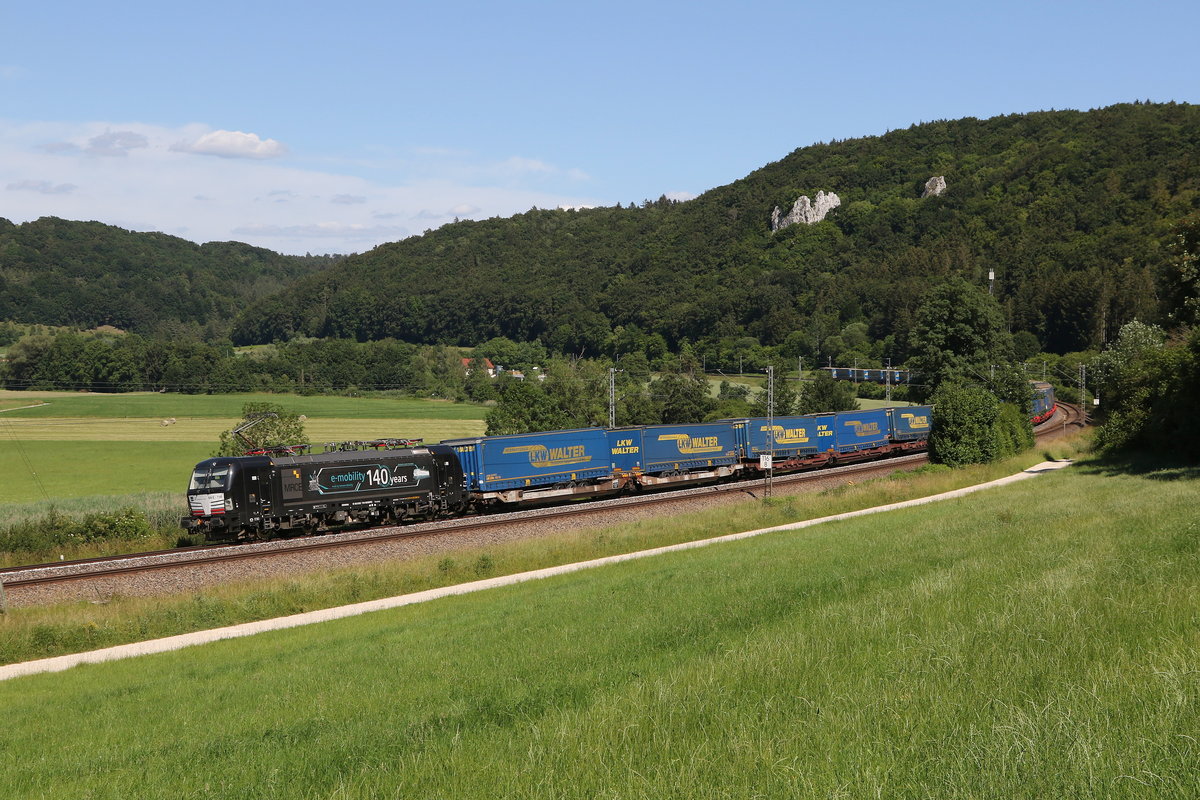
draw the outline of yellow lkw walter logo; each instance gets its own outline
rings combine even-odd
[[[659,441],[675,441],[679,452],[686,455],[720,452],[722,449],[717,436],[701,437],[692,437],[687,434],[663,434],[659,436]]]
[[[779,425],[769,426],[764,425],[759,429],[762,431],[773,430],[774,435],[773,439],[776,444],[804,444],[809,442],[809,438],[805,429],[801,428],[787,429]]]
[[[592,459],[586,453],[586,446],[579,445],[549,448],[543,445],[524,445],[504,448],[503,454],[522,453],[527,453],[531,464],[535,467],[542,468],[556,467],[586,463]]]

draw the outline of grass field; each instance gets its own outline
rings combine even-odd
[[[1200,586],[1200,477],[1195,470],[1143,470],[1093,464],[959,501],[721,546],[318,626],[0,684],[0,789],[5,797],[379,797],[714,798],[718,797],[1191,798],[1199,794],[1197,590]]]
[[[47,502],[94,495],[128,495],[142,492],[175,491],[182,496],[194,465],[211,454],[215,447],[213,442],[61,441],[13,441],[0,432],[0,445],[6,456],[0,460],[0,503]]]
[[[409,418],[456,420],[482,420],[487,410],[481,406],[407,397],[392,398],[255,394],[201,395],[154,393],[109,394],[58,392],[21,392],[0,390],[0,408],[42,403],[39,407],[5,412],[5,417],[24,418],[75,418],[84,417],[161,419],[187,417],[240,418],[243,405],[252,402],[270,402],[313,418],[374,419]]]
[[[163,420],[131,417],[121,418],[71,418],[0,419],[0,440],[44,441],[143,442],[209,442],[209,449],[215,449],[221,432],[230,429],[240,422],[240,418],[201,417],[177,418],[164,426]],[[317,444],[332,441],[379,438],[423,438],[429,443],[443,439],[484,433],[485,424],[482,420],[430,418],[330,418],[312,417],[304,422],[308,441]]]
[[[139,393],[121,395],[54,392],[0,392],[0,423],[0,503],[53,502],[68,498],[164,491],[183,492],[192,466],[215,451],[220,434],[238,423],[244,403],[272,402],[307,415],[305,425],[308,441],[318,446],[326,442],[389,437],[422,438],[428,442],[484,433],[484,407],[408,398],[362,398],[274,395],[191,395]]]
[[[905,407],[913,405],[910,401],[894,400],[890,401],[879,399],[857,398],[858,407],[864,410],[889,407]]]

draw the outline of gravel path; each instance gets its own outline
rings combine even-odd
[[[927,497],[815,519],[620,555],[472,582],[400,596],[290,616],[107,648],[99,650],[21,663],[0,667],[0,680],[39,673],[61,671],[83,663],[94,663],[174,650],[189,646],[326,621],[514,584],[616,563],[748,538],[772,532],[801,529],[826,522],[841,520],[941,501],[1008,484],[1068,466],[1070,461],[1042,463],[1015,475],[978,485]]]

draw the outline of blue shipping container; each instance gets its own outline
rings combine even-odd
[[[883,446],[888,443],[889,427],[886,409],[880,409],[840,412],[834,415],[833,430],[837,450],[843,453]]]
[[[603,428],[585,429],[451,440],[442,442],[454,449],[462,464],[468,489],[474,491],[494,491],[554,485],[560,483],[601,479],[612,474],[607,433]]]
[[[649,426],[643,428],[644,472],[651,473],[674,471],[684,471],[713,466],[733,464],[740,460],[740,450],[737,433],[730,422],[718,423],[686,424]]]
[[[891,437],[893,441],[909,441],[927,438],[930,431],[932,408],[928,406],[914,406],[912,407],[900,407],[888,409],[891,426]]]
[[[608,429],[607,435],[610,459],[610,463],[613,469],[628,473],[643,468],[643,438],[644,430],[640,427]]]
[[[822,449],[819,445],[818,417],[812,416],[787,416],[773,418],[774,432],[774,456],[779,459],[815,454]],[[768,420],[764,418],[751,418],[746,420],[746,456],[752,459],[771,451]]]

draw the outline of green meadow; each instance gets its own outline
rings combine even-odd
[[[993,798],[1190,798],[1199,795],[1200,616],[1200,473],[1195,469],[1092,462],[965,499],[701,549],[330,623],[0,684],[0,790],[6,798],[65,797],[373,798],[377,797],[684,798],[800,797]],[[509,555],[497,548],[465,571],[507,572]],[[870,484],[824,495],[823,502],[896,493]],[[779,501],[746,507],[803,516],[801,508]],[[321,578],[329,584],[366,581],[360,570]],[[224,601],[200,594],[183,602],[216,609]],[[594,543],[624,535],[614,529],[579,535]],[[629,529],[653,537],[657,520]],[[898,481],[940,481],[945,473]]]
[[[0,448],[7,454],[0,462],[0,522],[6,516],[8,504],[32,502],[55,504],[74,498],[93,496],[124,496],[146,492],[173,491],[182,496],[194,465],[210,455],[217,445],[205,442],[176,442],[15,440],[0,438]]]
[[[178,521],[185,511],[184,493],[194,464],[214,454],[221,432],[238,425],[246,402],[271,402],[305,415],[306,439],[312,444],[381,438],[414,438],[432,442],[484,432],[486,407],[392,396],[354,397],[253,394],[235,395],[190,395],[155,393],[109,394],[0,391],[0,566],[164,548],[182,541]],[[95,515],[122,515],[131,507],[140,512],[149,533],[135,537],[77,541],[65,533],[73,523],[96,528]]]
[[[306,437],[313,443],[387,437],[420,438],[430,441],[483,433],[485,407],[411,398],[272,395],[188,395],[152,393],[110,394],[0,391],[0,504],[68,505],[62,501],[92,497],[100,507],[127,504],[127,496],[171,490],[182,497],[192,465],[213,454],[221,431],[232,428],[240,418],[243,405],[250,402],[271,402],[306,415]],[[24,516],[26,510],[10,511],[0,505],[0,524],[14,513]]]
[[[20,418],[60,418],[97,417],[113,419],[128,418],[212,417],[239,418],[244,404],[252,402],[270,402],[309,417],[344,418],[349,419],[403,417],[455,420],[482,420],[486,410],[479,406],[407,397],[349,397],[345,396],[253,394],[198,395],[155,393],[113,394],[0,390],[0,409],[39,403],[43,405],[5,412],[9,416]]]

